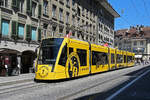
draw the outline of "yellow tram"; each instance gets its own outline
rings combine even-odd
[[[35,66],[35,80],[55,80],[72,78],[102,72],[116,69],[124,67],[129,67],[134,66],[134,53],[119,50],[102,46],[101,45],[91,44],[89,42],[77,40],[69,38],[49,38],[47,39],[43,39],[37,53],[37,60]]]

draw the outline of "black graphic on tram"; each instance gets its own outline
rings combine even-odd
[[[78,76],[79,70],[79,59],[76,53],[74,52],[73,52],[69,55],[68,62],[68,70],[67,71],[70,78]]]

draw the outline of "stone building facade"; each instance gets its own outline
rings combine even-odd
[[[149,60],[150,56],[150,27],[146,27],[137,25],[138,26],[132,27],[131,27],[128,29],[117,30],[115,33],[115,46],[119,48],[117,49],[123,50],[127,50],[135,53],[135,58],[143,60]]]
[[[112,48],[114,44],[114,19],[120,16],[119,15],[106,0],[0,0],[0,54],[1,58],[7,55],[11,60],[11,55],[15,55],[21,58],[20,63],[18,62],[23,70],[22,69],[22,73],[27,73],[32,66],[35,56],[34,49],[38,46],[41,39],[51,37],[63,37],[72,31],[72,37],[78,39],[87,41],[92,43],[101,44],[109,43]],[[3,54],[4,51],[8,51],[10,54]]]

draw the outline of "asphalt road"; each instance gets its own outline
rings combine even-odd
[[[133,99],[140,100],[150,100],[149,97],[150,91],[150,87],[148,87],[150,82],[150,72],[148,72],[149,68],[150,67],[141,66],[137,66],[135,67],[127,68],[108,72],[94,75],[72,80],[62,82],[54,83],[30,83],[31,84],[32,85],[28,86],[22,84],[14,87],[20,87],[19,89],[12,89],[11,91],[3,92],[1,88],[0,89],[0,100],[73,100],[71,99],[80,100],[106,100],[104,99],[111,100],[135,100]],[[23,87],[22,89],[21,87],[22,85]],[[30,84],[26,83],[24,84]],[[8,88],[10,87],[9,85]]]
[[[150,100],[150,68],[148,69],[142,74],[135,79],[129,83],[128,84],[124,90],[120,91],[121,92],[117,94],[119,95],[117,95],[111,100]]]

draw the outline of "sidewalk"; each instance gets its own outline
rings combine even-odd
[[[7,76],[5,77],[1,76],[0,79],[0,87],[2,85],[16,83],[17,82],[26,81],[30,81],[34,80],[34,74],[36,73],[29,73],[25,74],[21,74],[17,76]]]

